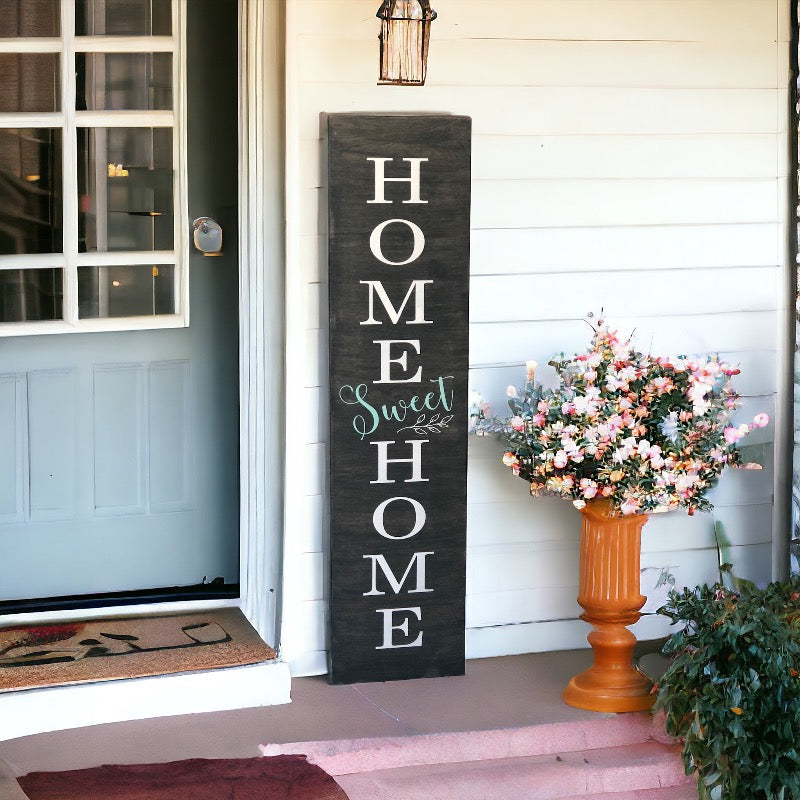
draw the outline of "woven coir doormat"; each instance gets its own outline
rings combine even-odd
[[[35,625],[0,628],[0,692],[38,687],[149,676],[258,663],[275,659],[276,652],[263,642],[239,609],[229,608],[177,615],[149,615],[64,622],[50,625]]]

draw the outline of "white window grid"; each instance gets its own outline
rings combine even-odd
[[[0,38],[0,53],[60,53],[61,111],[48,113],[0,113],[0,128],[53,128],[62,130],[62,155],[63,253],[48,254],[0,255],[0,270],[15,269],[61,268],[63,277],[63,320],[0,323],[0,337],[78,332],[136,330],[185,327],[189,325],[188,234],[186,143],[186,39],[185,34],[186,0],[172,0],[172,34],[168,36],[75,36],[74,0],[60,0],[61,37]],[[172,128],[174,249],[157,251],[78,252],[78,210],[77,129],[106,127]],[[147,53],[162,52],[172,53],[173,109],[152,111],[105,110],[95,111],[76,111],[75,53]],[[78,313],[78,268],[86,266],[173,266],[175,314],[80,319]]]

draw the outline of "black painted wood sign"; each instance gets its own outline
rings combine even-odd
[[[330,681],[341,683],[455,675],[464,673],[469,250],[471,119],[452,115],[332,114],[322,120],[327,129],[330,344]]]

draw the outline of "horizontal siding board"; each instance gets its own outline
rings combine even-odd
[[[562,541],[498,545],[473,549],[474,556],[481,569],[474,577],[473,590],[475,594],[533,588],[572,585],[578,573],[578,548]],[[576,510],[575,522],[581,518]]]
[[[601,87],[761,88],[774,86],[777,45],[774,40],[747,42],[716,39],[709,41],[605,41],[518,39],[468,39],[439,41],[430,49],[427,86],[572,86]],[[302,82],[314,82],[325,76],[336,75],[337,82],[359,84],[377,74],[377,46],[371,38],[332,39],[300,36],[297,40],[298,79]]]
[[[514,477],[501,462],[498,447],[498,456],[491,463],[478,466],[470,458],[469,469],[482,474],[492,472],[502,481],[517,484],[518,498],[513,500],[474,502],[471,495],[468,505],[468,546],[479,553],[482,547],[494,547],[509,544],[531,544],[536,546],[540,543],[557,541],[574,548],[578,546],[580,531],[575,511],[570,504],[554,498],[531,498],[523,480]]]
[[[479,180],[643,178],[775,178],[777,171],[777,139],[773,134],[703,135],[675,135],[589,136],[490,136],[476,137],[473,142],[473,178]]]
[[[771,524],[771,503],[763,502],[755,505],[716,506],[712,512],[690,516],[682,511],[651,515],[642,533],[642,554],[647,553],[652,563],[659,563],[655,555],[662,552],[694,551],[715,548],[714,524],[717,520],[722,523],[726,536],[736,547],[763,543],[770,538]]]
[[[540,586],[512,591],[489,592],[475,595],[475,609],[467,619],[467,627],[474,628],[505,624],[516,624],[575,618],[580,615],[581,609],[577,602],[578,588],[576,571],[572,585],[551,587]]]
[[[706,584],[713,584],[719,580],[718,557],[716,549],[709,548],[691,553],[691,559],[679,551],[662,551],[642,554],[642,567],[666,567],[675,580],[675,588],[680,590]],[[750,545],[738,546],[731,548],[731,556],[734,574],[763,586],[771,580],[771,543],[758,543]]]
[[[477,228],[501,228],[692,224],[774,222],[778,220],[778,198],[774,180],[641,180],[474,181],[472,197],[472,227]]]
[[[511,136],[489,135],[473,137],[472,158],[472,175],[475,180],[568,179],[708,178],[713,179],[748,178],[775,178],[778,170],[778,141],[774,134],[676,134],[642,135],[589,135]],[[322,143],[314,139],[302,142],[300,185],[306,188],[324,187],[327,183],[322,167]]]
[[[513,38],[583,40],[687,40],[692,41],[721,39],[743,43],[773,41],[776,34],[776,20],[773,5],[762,0],[647,0],[603,0],[512,0],[491,4],[483,0],[437,0],[434,5],[439,16],[432,26],[432,49],[440,40],[459,39],[509,39]],[[379,26],[374,9],[362,0],[302,0],[300,12],[304,33],[312,37],[343,39],[357,35],[369,38],[377,35]],[[783,28],[783,41],[789,41]]]
[[[325,553],[323,530],[327,524],[325,501],[321,494],[302,497],[300,530],[295,532],[298,543],[298,552],[305,553]]]
[[[745,312],[738,308],[724,313],[670,314],[660,317],[647,317],[628,307],[611,318],[614,326],[624,333],[636,331],[636,341],[640,349],[649,349],[653,352],[703,353],[737,351],[775,344],[775,309]],[[470,363],[479,364],[520,362],[535,358],[542,366],[557,352],[575,353],[585,349],[591,334],[585,319],[571,317],[576,310],[584,314],[596,311],[594,302],[582,308],[576,304],[567,315],[561,315],[558,306],[551,309],[538,321],[515,322],[470,323]]]
[[[445,112],[470,116],[473,121],[473,135],[598,135],[775,133],[780,104],[785,103],[785,91],[774,88],[692,89],[632,87],[553,87],[441,87],[426,85],[424,92],[413,95],[414,110],[418,112]],[[322,80],[303,85],[299,99],[299,136],[301,140],[320,140],[320,112],[389,111],[408,112],[410,98],[403,87],[375,86],[371,78],[361,85],[342,84],[332,81],[329,74]]]
[[[780,228],[777,222],[755,224],[750,222],[737,224],[699,225],[693,224],[677,225],[547,228],[517,228],[473,230],[471,246],[471,274],[497,274],[550,272],[559,269],[571,271],[682,269],[708,267],[776,266],[782,263]]]
[[[543,275],[475,276],[471,279],[470,300],[471,323],[533,320],[563,318],[576,308],[603,310],[608,319],[615,321],[633,307],[654,316],[673,316],[678,312],[689,315],[775,310],[780,292],[780,270],[774,267],[692,270],[690,282],[680,277],[686,273],[667,271],[650,273],[649,281],[641,281],[629,273],[581,273],[579,278],[569,273]],[[641,349],[649,349],[643,341]]]
[[[779,196],[774,180],[643,180],[565,180],[473,181],[471,223],[474,229],[538,228],[563,227],[743,223],[775,223],[779,217]],[[327,233],[327,217],[324,207],[325,192],[321,189],[308,189],[301,192],[302,234]]]
[[[466,631],[466,654],[469,659],[581,648],[588,648],[586,637],[592,628],[580,619],[567,619],[545,622],[510,625],[500,625],[477,628],[471,628]],[[569,676],[564,676],[565,682]]]

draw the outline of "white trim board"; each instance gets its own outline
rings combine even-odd
[[[288,703],[290,681],[288,665],[280,661],[260,664],[189,673],[179,673],[161,676],[98,682],[0,693],[0,741],[51,731],[70,729],[121,721],[246,708]]]

